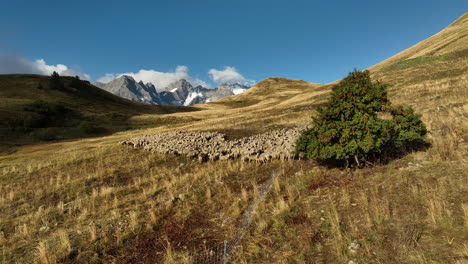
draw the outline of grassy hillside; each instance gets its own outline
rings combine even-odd
[[[187,130],[218,131],[225,133],[228,137],[235,138],[257,134],[265,132],[271,129],[295,126],[308,121],[315,108],[325,100],[329,87],[303,81],[283,78],[269,78],[258,83],[243,94],[227,97],[212,103],[197,105],[195,106],[201,111],[169,114],[160,117],[170,122],[171,119],[179,119],[184,118],[186,122],[177,124],[177,128]],[[131,122],[147,122],[153,118],[152,114],[133,117]]]
[[[468,21],[468,12],[464,14],[450,25],[436,34],[429,38],[424,40],[417,44],[387,59],[369,68],[372,71],[376,71],[390,64],[400,61],[426,56],[438,56],[456,51],[459,51],[467,48],[468,34],[468,29],[467,25]]]
[[[260,187],[275,170],[278,174],[268,194],[253,213],[252,224],[231,257],[229,263],[466,263],[468,256],[468,105],[467,57],[463,47],[468,47],[467,39],[458,37],[468,29],[466,14],[448,28],[440,39],[437,35],[401,53],[406,56],[396,57],[371,69],[374,78],[389,84],[389,96],[392,103],[410,105],[421,114],[430,132],[426,140],[432,145],[428,150],[411,153],[389,163],[356,171],[349,175],[339,168],[329,169],[307,160],[278,161],[262,164],[233,161],[200,163],[181,156],[166,156],[118,145],[119,141],[133,136],[177,129],[223,131],[233,138],[258,133],[274,128],[306,124],[318,105],[324,102],[331,85],[321,85],[281,78],[270,78],[259,83],[248,92],[197,107],[201,111],[155,115],[150,113],[132,116],[128,121],[141,124],[152,122],[163,125],[153,128],[121,132],[105,137],[20,147],[16,153],[0,156],[0,242],[2,249],[0,260],[6,263],[191,263],[189,256],[198,253],[216,254],[212,249],[221,246],[224,239],[231,242],[248,208],[259,194]],[[444,46],[443,53],[421,53],[429,42],[436,45],[439,40]],[[460,39],[445,43],[445,39]]]
[[[68,139],[108,134],[112,132],[149,125],[153,123],[140,124],[133,124],[127,120],[132,116],[144,114],[165,114],[180,111],[192,111],[194,108],[188,108],[169,106],[156,106],[134,102],[115,96],[84,81],[78,81],[71,77],[61,77],[64,87],[63,89],[50,89],[50,77],[37,75],[0,75],[0,143],[3,149],[18,144],[24,144],[47,140]]]

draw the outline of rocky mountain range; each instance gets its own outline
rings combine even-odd
[[[121,97],[128,99],[152,104],[171,105],[182,105],[186,106],[215,101],[224,97],[241,93],[251,87],[237,83],[233,84],[223,84],[213,89],[206,88],[199,85],[194,87],[191,83],[184,79],[182,79],[169,85],[162,91],[158,92],[155,86],[151,83],[138,82],[131,76],[124,75],[107,83],[94,83],[94,85],[98,87]]]

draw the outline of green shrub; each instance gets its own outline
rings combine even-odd
[[[37,128],[46,127],[48,122],[47,123],[47,119],[44,115],[33,113],[23,114],[23,128],[27,131],[31,130],[29,129]]]
[[[67,115],[71,113],[71,110],[59,103],[47,102],[40,100],[31,103],[24,106],[24,111],[30,112],[24,116],[23,123],[25,129],[56,126],[60,126],[63,120]]]
[[[29,104],[28,104],[24,106],[24,110],[27,111],[45,115],[60,115],[68,111],[66,107],[59,103],[50,102],[46,102],[41,100],[39,100]]]
[[[64,85],[58,73],[54,71],[51,76],[49,80],[49,89],[56,90],[62,90],[64,89]]]
[[[318,109],[318,115],[313,118],[313,127],[305,130],[298,139],[296,143],[296,153],[302,156],[323,161],[342,161],[348,164],[353,163],[360,166],[379,157],[383,154],[393,153],[402,150],[405,146],[413,144],[426,134],[426,128],[420,119],[420,115],[416,115],[411,108],[393,107],[387,97],[386,85],[379,83],[372,82],[368,71],[359,71],[355,70],[339,83],[333,87],[329,101]],[[387,113],[391,118],[385,119],[377,117],[379,113]]]
[[[53,127],[49,127],[47,128],[39,128],[34,130],[31,134],[32,137],[38,140],[45,141],[49,141],[63,138],[60,135],[60,129],[58,128]]]
[[[70,85],[71,87],[79,89],[84,89],[89,83],[86,81],[80,80],[79,76],[76,76],[71,80]]]
[[[80,130],[87,134],[95,134],[101,132],[102,128],[101,128],[97,126],[91,122],[87,121],[82,121],[79,126]]]

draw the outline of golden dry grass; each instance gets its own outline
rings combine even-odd
[[[468,21],[468,11],[450,25],[438,33],[399,53],[369,68],[370,71],[377,71],[384,67],[396,62],[409,59],[425,56],[435,56],[461,50],[467,48],[468,36],[468,29],[467,25]]]
[[[19,147],[15,153],[0,156],[0,227],[1,263],[190,263],[190,254],[212,247],[233,236],[244,212],[272,171],[281,171],[266,198],[255,210],[252,225],[230,260],[235,263],[346,263],[351,260],[357,263],[464,263],[468,257],[468,173],[468,122],[467,55],[461,52],[446,56],[443,52],[460,51],[467,38],[456,37],[467,30],[466,14],[445,31],[412,48],[401,57],[397,57],[371,70],[374,78],[390,84],[390,100],[397,104],[411,105],[423,118],[430,131],[427,140],[432,146],[424,151],[415,152],[386,164],[357,171],[351,176],[339,169],[321,167],[310,161],[299,160],[261,164],[234,161],[201,163],[179,156],[165,156],[117,145],[120,140],[139,135],[177,129],[190,130],[220,130],[233,137],[259,133],[272,128],[292,126],[307,123],[317,106],[325,100],[331,85],[320,85],[280,78],[266,79],[244,94],[223,99],[217,102],[198,106],[202,111],[157,115],[134,116],[133,122],[144,122],[149,118],[159,127],[118,133],[105,137]],[[442,50],[437,43],[453,35],[455,40],[445,42]],[[361,246],[355,251],[347,247],[355,240]],[[404,62],[400,60],[415,57],[420,59]]]

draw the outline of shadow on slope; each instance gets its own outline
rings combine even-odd
[[[119,131],[157,126],[157,123],[151,122],[133,124],[129,119],[133,116],[145,114],[167,114],[171,113],[197,111],[197,108],[191,107],[151,105],[127,100],[111,94],[92,85],[86,81],[82,81],[72,77],[59,77],[64,86],[52,90],[50,84],[51,77],[36,75],[9,74],[0,76],[0,120],[0,140],[2,147],[0,151],[4,151],[15,146],[35,143],[40,141],[61,140],[107,135]]]

